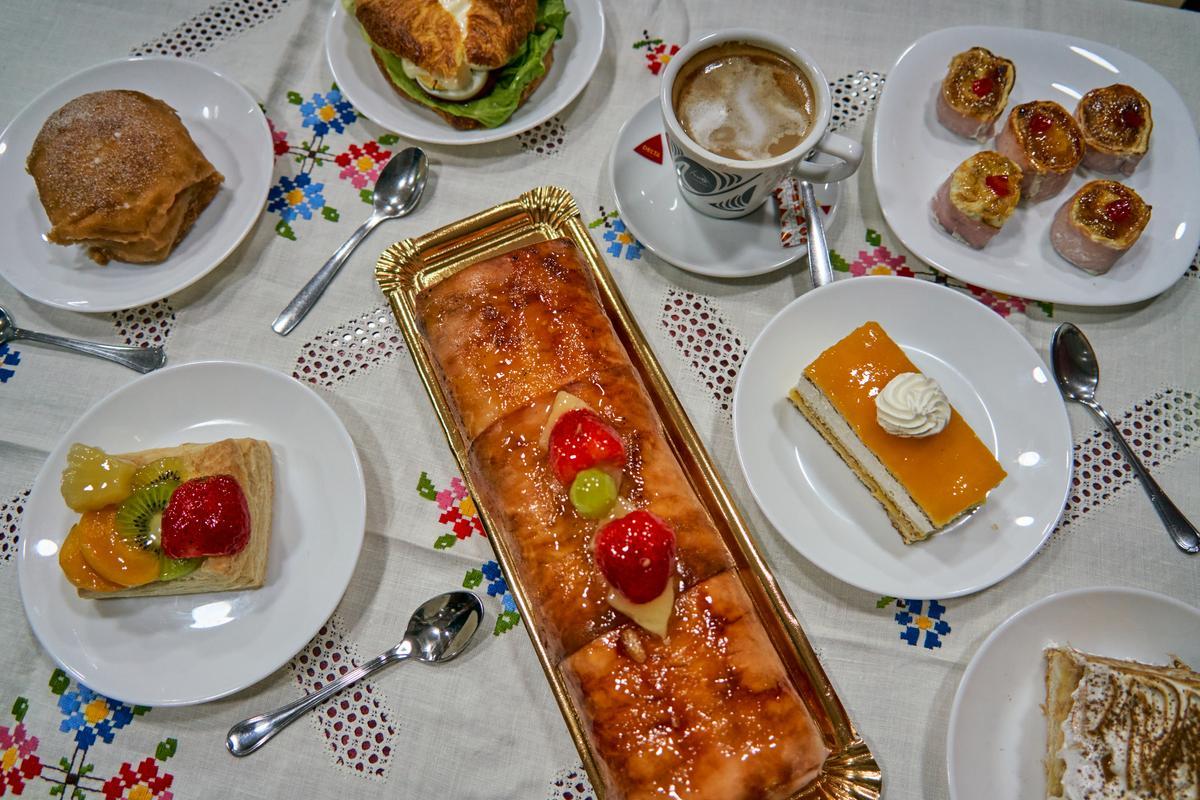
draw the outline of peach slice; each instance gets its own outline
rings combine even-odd
[[[79,526],[75,525],[71,529],[67,537],[60,547],[58,556],[60,567],[70,583],[79,588],[104,592],[117,591],[124,588],[122,585],[106,580],[88,565],[83,556],[81,545],[81,536],[78,531]]]
[[[154,552],[141,549],[129,543],[117,530],[115,522],[117,506],[109,506],[101,510],[85,512],[77,525],[83,559],[93,570],[106,580],[127,587],[138,586],[157,580],[160,567],[159,556]]]

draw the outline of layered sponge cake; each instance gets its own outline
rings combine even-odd
[[[882,505],[906,544],[924,540],[984,503],[989,492],[1007,476],[1005,470],[931,380],[926,379],[877,322],[868,322],[847,335],[807,366],[789,398]],[[900,400],[897,408],[881,408],[880,397],[889,398],[894,392]]]

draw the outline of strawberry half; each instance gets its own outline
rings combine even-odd
[[[562,414],[551,431],[548,442],[548,451],[550,466],[560,481],[568,487],[580,471],[602,465],[612,466],[619,469],[624,465],[626,457],[625,449],[618,433],[591,409],[577,408]]]
[[[231,555],[241,551],[249,541],[251,528],[250,514],[245,496],[238,482],[230,475],[217,475],[197,478],[187,481],[176,488],[162,514],[161,529],[161,544],[164,554],[172,559]]]
[[[676,537],[671,527],[658,517],[645,510],[636,510],[605,525],[596,536],[595,549],[597,562],[603,575],[616,590],[634,603],[646,603],[655,599],[665,590],[675,567]]]

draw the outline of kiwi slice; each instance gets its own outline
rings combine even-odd
[[[153,461],[137,469],[132,478],[132,486],[134,490],[152,486],[156,484],[172,482],[177,485],[188,479],[190,475],[184,464],[179,458],[167,457]]]
[[[204,561],[204,557],[175,559],[163,556],[160,561],[160,568],[159,581],[168,581],[184,577],[195,571]]]
[[[167,506],[172,494],[179,484],[175,480],[164,479],[137,490],[118,507],[115,519],[116,530],[129,542],[142,549],[158,551],[161,525],[161,515]]]

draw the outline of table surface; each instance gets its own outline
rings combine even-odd
[[[314,312],[286,339],[267,327],[294,292],[368,213],[355,160],[365,152],[380,161],[407,144],[349,109],[324,132],[304,109],[337,102],[322,48],[328,0],[73,0],[12,0],[0,20],[0,119],[10,119],[43,88],[90,64],[134,53],[184,55],[218,67],[243,83],[263,105],[275,131],[277,195],[248,239],[225,264],[195,285],[144,308],[83,316],[34,304],[0,280],[0,301],[25,327],[108,341],[165,344],[171,363],[224,357],[264,364],[311,384],[346,423],[363,459],[369,500],[363,555],[340,607],[305,651],[269,678],[225,700],[190,708],[135,709],[96,696],[64,675],[36,642],[21,610],[16,560],[24,499],[49,450],[86,408],[134,376],[117,366],[25,343],[0,348],[0,791],[41,797],[62,783],[77,797],[284,796],[302,786],[313,797],[583,798],[590,795],[575,752],[396,328],[371,276],[376,255],[389,242],[425,232],[547,182],[571,189],[641,325],[732,489],[845,704],[884,767],[888,798],[946,798],[945,735],[952,698],[965,666],[985,637],[1010,615],[1039,598],[1070,588],[1105,585],[1143,587],[1200,605],[1200,560],[1176,552],[1130,473],[1091,417],[1072,407],[1077,483],[1058,530],[1033,562],[992,589],[956,600],[874,597],[828,577],[791,550],[758,512],[738,468],[730,431],[731,390],[747,348],[771,316],[810,285],[802,264],[764,277],[733,282],[698,278],[654,258],[623,229],[606,175],[609,147],[621,124],[657,91],[659,64],[697,32],[748,22],[792,37],[818,58],[843,104],[837,124],[844,134],[869,140],[875,96],[903,48],[930,30],[958,24],[994,24],[1057,31],[1109,43],[1143,59],[1175,85],[1194,117],[1200,107],[1195,41],[1200,40],[1200,15],[1120,0],[998,0],[984,4],[927,0],[899,6],[868,0],[789,2],[614,1],[606,4],[608,34],[598,72],[578,100],[541,127],[508,141],[465,149],[427,147],[434,181],[415,215],[381,227],[355,254]],[[1136,439],[1161,483],[1190,518],[1200,519],[1200,271],[1195,260],[1185,276],[1155,300],[1123,308],[1076,309],[1000,296],[950,281],[1005,317],[1044,358],[1053,327],[1068,320],[1084,328],[1104,364],[1103,403]],[[470,656],[440,669],[401,665],[302,721],[250,760],[233,760],[222,747],[230,723],[292,700],[341,664],[374,655],[398,640],[409,611],[427,596],[464,585],[486,594],[489,630]],[[845,206],[830,236],[839,280],[876,272],[941,280],[899,244],[882,219],[866,167],[845,185]],[[285,194],[307,174],[309,203],[289,205]]]

